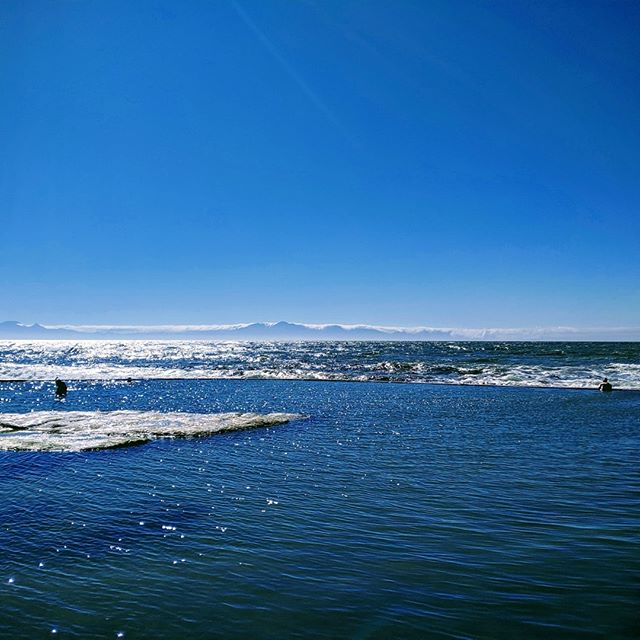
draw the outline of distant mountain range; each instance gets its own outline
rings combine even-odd
[[[542,341],[547,340],[576,341],[580,340],[627,341],[640,341],[640,328],[605,328],[581,329],[569,327],[526,328],[494,328],[480,329],[466,328],[392,327],[328,324],[324,325],[291,323],[282,321],[273,323],[265,322],[228,325],[161,325],[157,326],[111,325],[53,325],[45,326],[38,324],[27,325],[16,321],[0,322],[0,339],[130,340],[136,339],[181,340],[273,341],[330,340],[405,341],[463,341],[486,340]]]
[[[360,326],[324,325],[308,325],[285,322],[226,325],[180,326],[45,326],[38,324],[28,325],[13,321],[0,322],[0,339],[144,339],[177,340],[181,339],[267,341],[326,340],[445,340],[451,338],[447,332],[434,329],[423,329],[417,330]]]

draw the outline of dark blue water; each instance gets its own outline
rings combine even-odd
[[[640,392],[601,393],[575,390],[286,381],[149,381],[122,384],[76,382],[65,403],[53,403],[50,386],[38,383],[0,383],[1,411],[126,409],[199,412],[240,411],[304,412],[310,419],[275,427],[186,440],[160,440],[137,447],[69,454],[0,452],[0,637],[19,638],[227,638],[635,638],[638,632],[640,543]]]

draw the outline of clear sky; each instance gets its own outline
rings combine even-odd
[[[0,6],[0,319],[50,323],[217,323],[274,320],[440,326],[639,326],[640,314],[640,2],[369,0],[1,1]]]

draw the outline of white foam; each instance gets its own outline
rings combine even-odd
[[[43,451],[64,451],[68,452],[117,447],[143,443],[157,438],[178,437],[199,437],[227,431],[279,425],[304,416],[299,414],[281,413],[258,414],[254,413],[228,413],[210,414],[146,411],[132,411],[125,410],[112,412],[42,411],[23,414],[0,414],[0,450]]]
[[[592,360],[577,356],[550,360],[534,354],[523,357],[532,363],[518,362],[518,358],[502,358],[502,353],[509,355],[510,343],[505,343],[499,357],[490,362],[480,357],[480,348],[451,342],[442,346],[449,352],[478,349],[478,359],[440,358],[409,346],[400,351],[416,358],[407,362],[390,352],[374,362],[356,346],[345,343],[328,343],[326,348],[307,343],[288,344],[266,343],[186,341],[0,341],[0,381],[15,380],[51,382],[57,377],[67,381],[165,380],[180,379],[246,379],[358,381],[383,380],[398,382],[586,388],[596,388],[603,376],[610,377],[616,389],[640,389],[640,364],[615,360],[603,361],[602,356]]]

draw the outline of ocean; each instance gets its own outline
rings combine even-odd
[[[527,638],[637,638],[639,633],[640,585],[640,343],[280,343],[3,341],[0,345],[0,632],[2,638]],[[68,383],[68,396],[56,400],[53,381],[57,375]],[[594,390],[605,375],[615,389],[607,394]]]

